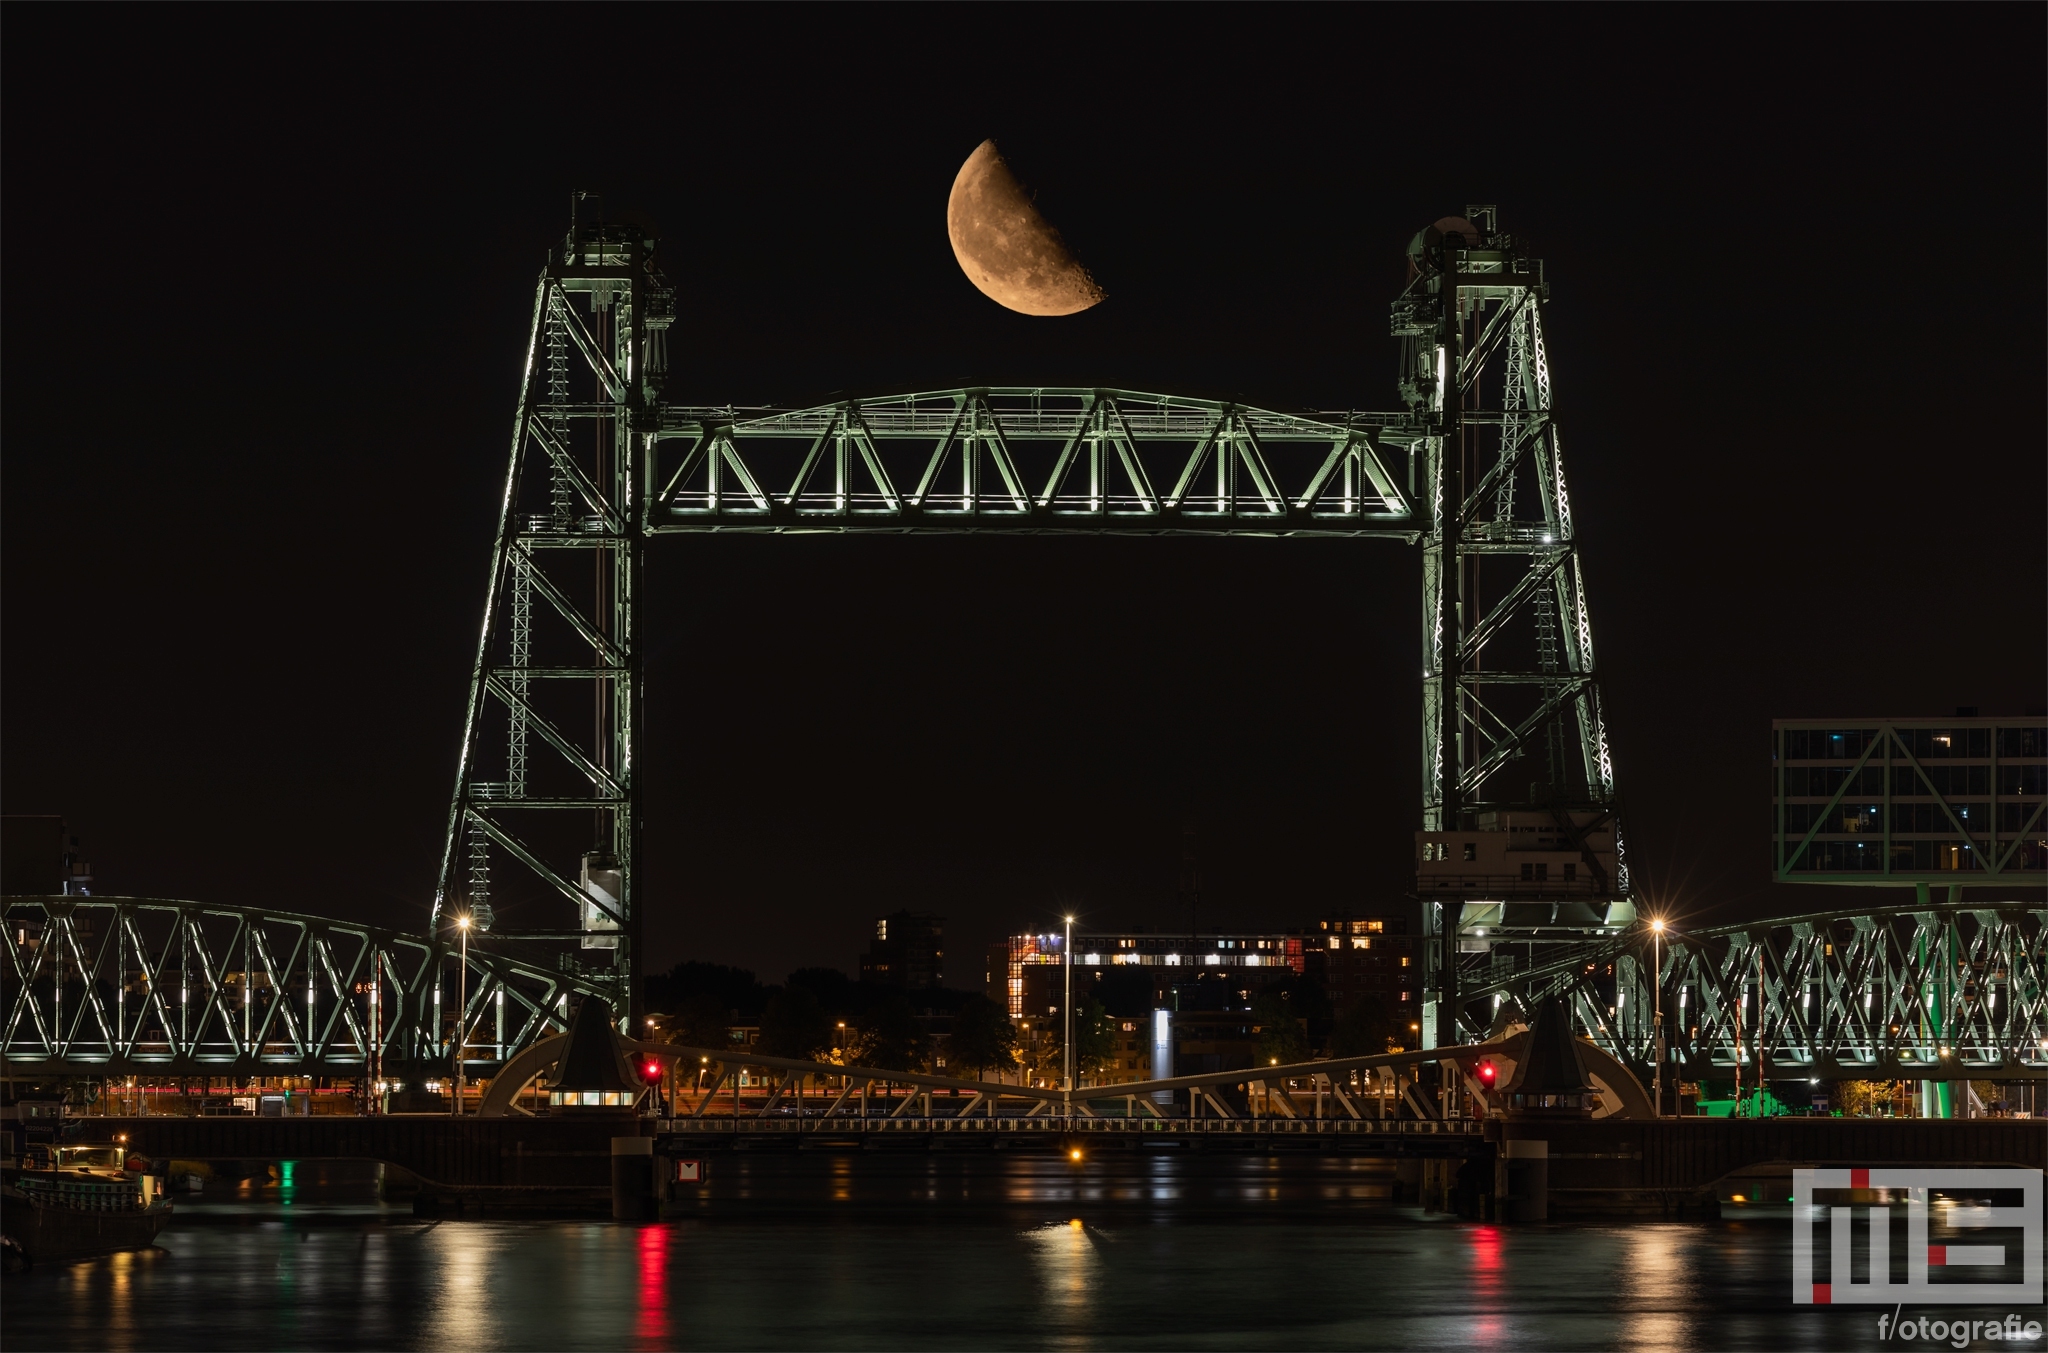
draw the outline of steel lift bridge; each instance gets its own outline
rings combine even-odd
[[[1546,885],[1488,914],[1494,930],[1544,944],[1619,934],[1634,921],[1586,597],[1544,339],[1544,267],[1478,206],[1415,235],[1392,326],[1401,348],[1400,411],[1297,413],[1116,389],[972,388],[861,398],[795,411],[669,405],[662,397],[675,297],[654,261],[655,239],[630,225],[575,223],[539,281],[458,780],[450,808],[435,926],[468,914],[498,952],[548,944],[565,971],[630,1011],[643,907],[634,890],[641,838],[635,762],[645,698],[636,618],[650,541],[671,532],[1006,533],[1383,538],[1423,548],[1420,859],[1448,870],[1427,895],[1432,1043],[1456,1043],[1487,1028],[1466,1018],[1456,943],[1466,896],[1492,897],[1482,868],[1511,845],[1544,846]],[[526,921],[544,896],[557,923]]]
[[[287,913],[132,899],[9,899],[0,998],[7,1074],[339,1074],[463,1064],[482,1078],[565,1025],[573,994],[600,994],[636,1028],[642,822],[638,792],[645,692],[639,622],[652,540],[676,532],[1336,536],[1419,544],[1422,737],[1416,869],[1424,916],[1425,1046],[1476,1045],[1542,994],[1567,994],[1584,1032],[1637,1069],[1655,1054],[1643,1012],[1650,939],[1634,908],[1543,322],[1548,289],[1543,265],[1481,205],[1417,233],[1408,249],[1408,284],[1392,306],[1401,407],[1391,412],[1295,412],[1113,389],[973,388],[852,399],[796,412],[667,404],[666,338],[677,309],[648,233],[630,225],[575,220],[538,279],[432,928],[409,936]],[[1978,913],[1953,894],[1905,915],[1810,917],[1658,948],[1689,1042],[1669,1054],[1700,1070],[1753,1058],[1758,1009],[1768,1007],[1768,1056],[1876,1068],[1937,1064],[1936,1040],[1968,1027],[1970,1066],[2039,1066],[2043,1010],[2040,911]],[[1884,990],[1887,1017],[1871,1019],[1859,983]]]

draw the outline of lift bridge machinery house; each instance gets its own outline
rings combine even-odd
[[[1637,924],[1543,324],[1548,289],[1542,262],[1477,206],[1415,235],[1391,324],[1399,349],[1399,411],[1303,414],[1114,389],[974,388],[863,398],[793,412],[669,405],[663,395],[675,300],[648,233],[627,224],[575,221],[539,279],[431,932],[409,937],[283,914],[104,899],[13,900],[5,998],[8,1063],[109,1074],[269,1066],[348,1075],[389,1056],[445,1065],[458,1045],[473,1075],[484,1075],[564,1022],[572,993],[602,994],[622,1013],[637,1009],[640,736],[645,702],[639,622],[648,542],[669,533],[1008,533],[1381,538],[1422,547],[1422,736],[1416,872],[1424,919],[1426,1045],[1477,1042],[1505,1002],[1567,993],[1583,1030],[1638,1067],[1655,1054],[1646,1021],[1649,941]],[[1799,918],[1663,947],[1666,1000],[1690,1001],[1673,1058],[1704,1067],[1741,1061],[1744,1003],[1766,1010],[1766,1055],[1814,1066],[1935,1070],[1937,1045],[1967,1032],[1970,1066],[2038,1065],[2042,1007],[2039,909],[1967,909],[1957,889],[1937,903],[1921,892],[1917,908]],[[496,925],[492,898],[551,899],[552,924]],[[1946,882],[2041,882],[2034,854],[2001,872],[1950,875]],[[1884,990],[1882,1013],[1860,1000],[1865,989]]]

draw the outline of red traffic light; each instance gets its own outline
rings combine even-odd
[[[1485,1088],[1490,1089],[1494,1086],[1498,1072],[1497,1066],[1489,1061],[1480,1063],[1477,1069],[1477,1077]]]
[[[640,1068],[642,1080],[651,1085],[656,1084],[662,1079],[663,1069],[661,1063],[656,1059],[650,1057],[643,1062]]]

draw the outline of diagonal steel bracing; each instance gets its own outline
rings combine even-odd
[[[691,408],[664,409],[645,478],[662,486],[650,501],[649,531],[845,531],[944,532],[1009,530],[1127,534],[1380,535],[1413,538],[1412,508],[1388,459],[1404,453],[1415,437],[1393,415],[1292,416],[1225,403],[1117,390],[1027,387],[951,390],[872,398],[789,412]]]
[[[1647,926],[1566,952],[1497,946],[1487,970],[1467,975],[1463,995],[1480,1010],[1527,1012],[1549,994],[1568,998],[1583,1034],[1646,1075],[1654,1059],[1653,981],[1661,980],[1669,1058],[1684,1076],[1755,1076],[1760,1062],[1772,1078],[1945,1079],[1965,1074],[2038,1075],[2048,1071],[2048,914],[2035,904],[1984,905],[1953,902],[1872,910],[1849,910],[1665,935],[1660,979],[1651,975],[1654,946]]]
[[[0,1055],[7,1075],[123,1076],[340,1075],[450,1071],[459,1038],[467,1064],[485,1074],[532,1039],[567,1027],[565,996],[608,992],[608,984],[569,976],[553,963],[539,965],[472,946],[466,979],[459,976],[460,947],[444,940],[289,913],[161,900],[80,896],[5,899],[9,962],[0,972]],[[467,991],[469,1009],[459,1025],[453,995]],[[494,1018],[509,998],[516,1024]]]

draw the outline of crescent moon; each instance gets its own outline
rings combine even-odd
[[[1057,316],[1076,313],[1098,304],[1106,294],[1066,246],[1058,231],[1041,216],[991,140],[984,140],[966,160],[955,179],[948,203],[948,230],[956,258],[970,281],[988,297],[1009,309],[1028,315]]]

